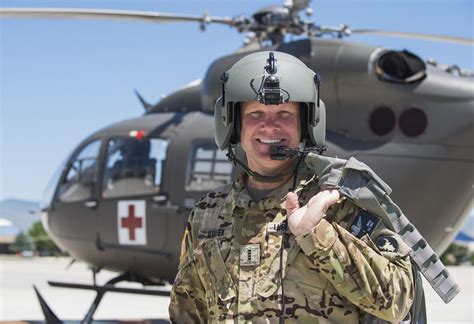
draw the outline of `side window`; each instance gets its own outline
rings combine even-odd
[[[168,146],[168,141],[156,138],[141,140],[134,138],[114,138],[108,142],[106,162],[102,184],[102,198],[109,198],[153,194],[159,193],[162,179],[162,171],[164,162],[166,158]]]
[[[224,152],[219,150],[214,143],[198,143],[193,146],[188,161],[188,168],[186,186],[186,191],[208,191],[214,189],[231,181],[233,169],[233,165],[227,158]]]
[[[70,163],[66,176],[59,189],[59,199],[64,202],[71,202],[85,200],[91,197],[92,191],[96,182],[97,176],[97,160],[99,155],[101,143],[101,140],[96,140],[85,146]]]

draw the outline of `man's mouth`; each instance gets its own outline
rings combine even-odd
[[[256,140],[263,144],[274,145],[278,144],[283,143],[284,139],[274,139],[264,138],[260,138]]]

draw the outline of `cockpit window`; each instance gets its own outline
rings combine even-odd
[[[53,175],[50,179],[42,195],[42,197],[40,203],[40,208],[41,210],[49,208],[52,202],[54,195],[56,189],[61,176],[65,166],[67,162],[66,158],[57,168]]]
[[[59,189],[59,200],[65,202],[71,202],[85,200],[91,197],[93,189],[97,179],[97,160],[100,152],[101,140],[95,140],[84,147],[74,159],[70,160],[69,167],[65,177]]]
[[[156,138],[147,139],[125,138],[114,138],[109,141],[107,149],[106,163],[102,186],[102,198],[108,198],[154,194],[159,193],[162,179],[162,174],[163,164],[166,158],[168,145],[168,141]]]
[[[230,182],[233,170],[233,164],[229,161],[224,152],[219,150],[214,143],[196,143],[190,153],[188,164],[188,168],[186,186],[186,191],[208,191]]]

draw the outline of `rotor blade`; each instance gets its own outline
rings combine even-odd
[[[0,8],[0,18],[36,18],[59,19],[82,19],[105,20],[123,21],[146,22],[158,23],[173,22],[190,22],[213,23],[219,23],[233,26],[234,22],[232,18],[228,17],[212,17],[205,14],[202,16],[197,16],[180,14],[164,13],[141,11],[114,10],[96,9],[83,9],[67,8],[63,9],[55,8]]]
[[[435,35],[418,33],[391,31],[387,31],[371,29],[351,29],[352,34],[358,33],[359,34],[375,34],[394,37],[417,39],[442,42],[448,42],[457,44],[468,45],[474,45],[474,40],[472,39],[456,37],[439,35]]]

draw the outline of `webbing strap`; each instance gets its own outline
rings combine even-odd
[[[315,172],[319,176],[319,185],[325,185],[320,189],[334,188],[338,188],[340,179],[342,175],[343,168],[347,161],[343,159],[331,158],[314,154],[315,153],[309,153],[305,161]],[[313,158],[316,156],[318,158]]]
[[[319,184],[322,189],[333,188],[338,188],[340,192],[360,207],[376,214],[381,217],[387,227],[400,235],[403,240],[411,249],[410,255],[432,287],[445,303],[449,303],[460,291],[460,287],[454,280],[431,247],[394,202],[390,198],[391,188],[376,175],[368,166],[354,158],[347,160],[325,157],[310,153],[306,159],[306,163],[311,166],[320,179]]]

